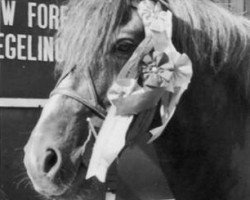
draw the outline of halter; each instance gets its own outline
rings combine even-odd
[[[58,87],[61,82],[75,70],[77,66],[75,65],[67,71],[61,77],[58,81],[56,85],[54,90],[50,93],[50,97],[57,94],[63,95],[75,100],[88,108],[96,114],[99,118],[104,119],[107,113],[105,109],[102,105],[99,104],[97,96],[98,96],[95,87],[89,68],[87,70],[87,76],[85,76],[85,78],[87,86],[87,93],[86,97],[81,95],[81,94],[72,89],[66,88],[62,88]],[[139,62],[140,62],[143,57],[144,56],[153,48],[151,42],[146,40],[147,41],[142,41],[137,50],[138,50],[140,57],[139,55],[137,59],[130,59],[122,69],[118,76],[118,78],[122,78],[126,76],[137,77],[135,76],[139,77],[138,73],[139,73],[140,69],[138,69]],[[171,11],[171,9],[169,9],[169,4],[166,2],[162,0],[158,0],[161,4],[165,6],[167,9]],[[131,7],[136,8],[137,10],[138,3],[139,2],[135,3],[132,2]],[[146,47],[145,49],[145,45],[141,45],[144,43],[148,43],[147,49]],[[144,46],[141,49],[140,46]],[[144,53],[140,53],[143,52],[144,50]]]
[[[96,114],[92,119],[92,120],[89,118],[85,119],[88,121],[89,125],[89,134],[87,140],[84,144],[84,148],[85,150],[87,144],[89,141],[91,136],[90,132],[92,132],[96,138],[96,134],[95,129],[92,123],[93,121],[96,126],[95,120],[99,121],[105,119],[106,114],[106,110],[98,103],[98,100],[96,91],[91,74],[89,68],[87,71],[87,75],[85,78],[87,86],[87,93],[86,97],[84,96],[72,89],[66,88],[62,88],[58,87],[61,82],[73,72],[76,68],[76,66],[74,66],[61,76],[56,85],[54,90],[50,93],[50,97],[51,97],[57,94],[61,95],[66,96],[80,103],[88,108]],[[116,167],[114,164],[111,171],[110,169],[110,173],[108,177],[106,191],[107,192],[115,193],[116,191],[116,185],[117,174]],[[83,163],[88,164],[87,160],[83,158]],[[95,118],[97,117],[98,119]]]
[[[50,93],[50,97],[51,97],[57,94],[61,95],[66,96],[80,103],[84,106],[85,106],[95,113],[95,116],[91,118],[87,118],[86,121],[88,122],[89,126],[89,134],[87,139],[84,144],[84,149],[85,149],[88,142],[90,141],[91,133],[92,133],[96,139],[96,135],[95,128],[96,127],[100,128],[100,121],[104,120],[107,112],[106,111],[98,102],[97,94],[96,91],[91,74],[89,68],[87,71],[87,76],[85,77],[87,89],[87,94],[89,95],[84,96],[72,89],[66,88],[61,87],[63,88],[58,87],[61,82],[67,77],[75,70],[76,66],[74,66],[61,76],[56,85],[54,90]],[[106,195],[110,193],[110,195],[112,195],[116,193],[117,181],[117,173],[116,164],[114,164],[109,173],[109,174],[106,185]],[[88,161],[82,156],[83,162],[84,163],[88,165]],[[93,125],[94,123],[95,127]]]

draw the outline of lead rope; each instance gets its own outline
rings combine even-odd
[[[88,122],[89,128],[89,132],[91,132],[95,138],[96,140],[97,136],[98,136],[93,124],[91,120],[91,118],[87,118],[86,121]]]
[[[90,141],[91,139],[92,134],[96,140],[97,136],[97,134],[93,125],[90,118],[87,118],[86,120],[88,123],[89,130],[87,139],[85,141],[81,148],[80,149],[82,157],[85,152],[86,148],[86,147]]]

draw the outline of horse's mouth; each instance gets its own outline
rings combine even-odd
[[[81,197],[80,199],[94,199],[98,200],[99,198],[98,199],[99,194],[103,192],[101,183],[94,179],[86,180],[85,178],[87,169],[85,165],[81,163],[78,168],[78,169],[74,175],[69,182],[65,184],[63,182],[60,187],[56,186],[56,187],[61,188],[56,192],[52,192],[52,193],[48,191],[46,192],[38,192],[47,198],[49,199],[58,200],[71,200],[79,199],[79,197]]]
[[[29,176],[33,185],[35,191],[36,191],[43,196],[49,199],[68,199],[68,196],[72,195],[70,194],[72,193],[76,193],[78,188],[80,188],[84,190],[86,188],[81,187],[81,185],[86,185],[83,183],[87,181],[85,179],[87,167],[83,164],[79,163],[78,167],[71,173],[71,177],[66,178],[64,174],[59,172],[60,176],[54,179],[51,179],[45,176],[41,177],[41,176],[38,177],[32,176],[28,173]]]
[[[81,163],[78,168],[72,176],[67,182],[68,183],[64,183],[63,180],[61,180],[61,183],[59,187],[60,187],[60,191],[57,193],[44,194],[51,199],[66,199],[72,194],[70,193],[75,193],[78,188],[86,181],[85,179],[86,171],[87,169],[85,165]],[[62,179],[62,177],[60,178]]]

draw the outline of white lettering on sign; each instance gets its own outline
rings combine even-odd
[[[33,27],[33,18],[36,16],[34,12],[33,8],[37,6],[37,3],[33,2],[29,2],[31,3],[28,3],[28,27]]]
[[[15,0],[0,0],[0,23],[2,22],[0,29],[0,59],[8,59],[12,60],[14,59],[21,60],[36,61],[49,62],[53,62],[61,60],[60,50],[58,41],[55,45],[55,38],[51,34],[55,32],[59,27],[63,25],[66,18],[66,6],[61,6],[54,4],[41,3],[33,2],[27,2],[27,10],[21,10],[21,12],[26,19],[22,17],[18,18],[19,23],[15,28],[15,18],[17,18],[16,13],[20,13],[20,11],[16,12],[19,5],[19,1]],[[46,29],[46,31],[41,33],[49,34],[50,36],[39,35],[21,34],[21,33],[26,33],[27,30],[30,31],[29,29],[35,28]],[[12,33],[13,30],[22,30],[22,32],[20,33]],[[20,24],[22,28],[26,25],[28,29],[20,29]],[[4,26],[9,26],[7,27],[10,29],[5,29]],[[24,19],[23,23],[19,21]],[[13,28],[9,28],[11,26]]]
[[[28,60],[31,61],[35,61],[38,59],[34,56],[33,55],[32,48],[29,48],[27,49],[28,53],[27,51]],[[32,36],[29,35],[27,38],[28,41],[27,42],[28,46],[31,47],[32,47]]]
[[[22,34],[19,34],[17,37],[17,47],[18,45],[17,51],[17,55],[20,61],[21,60],[25,60],[27,59],[25,55],[24,57],[24,52],[25,48],[24,41],[26,39],[26,35]]]
[[[38,18],[38,25],[39,27],[44,29],[48,27],[48,13],[47,6],[44,4],[39,4],[38,9],[38,16],[41,16],[39,17]]]
[[[49,23],[49,28],[52,29],[58,29],[59,25],[59,19],[58,21],[60,14],[58,7],[58,6],[52,4],[52,5],[49,6],[49,12],[51,15],[49,19],[50,20]]]
[[[4,58],[11,59],[25,60],[32,61],[36,61],[55,62],[59,56],[58,49],[59,51],[58,46],[60,44],[56,44],[54,40],[54,37],[40,36],[34,36],[22,34],[12,34],[10,33],[5,35],[4,33],[0,33],[0,59],[6,59]]]
[[[37,56],[39,61],[42,61],[43,59],[43,53],[42,49],[43,49],[42,41],[42,37],[38,37],[38,55]]]
[[[43,50],[44,59],[42,60],[47,61],[53,61],[54,57],[53,53],[54,49],[54,42],[52,37],[48,38],[44,38],[44,45],[43,49],[44,51]]]
[[[1,0],[1,8],[3,20],[4,25],[7,26],[12,26],[14,22],[15,11],[16,7],[16,1],[9,1]]]
[[[15,48],[11,46],[11,44],[16,42],[16,37],[12,34],[8,34],[6,37],[6,39],[5,48],[6,46],[5,51],[6,58],[10,59],[14,59],[16,56],[16,50]],[[8,48],[8,52],[7,50]]]
[[[62,6],[58,7],[57,5],[52,4],[48,5],[44,4],[38,4],[33,2],[29,2],[28,5],[28,27],[33,28],[36,24],[39,28],[44,29],[48,29],[46,28],[53,29],[58,29],[60,23],[61,25],[66,18],[65,15],[66,6]]]

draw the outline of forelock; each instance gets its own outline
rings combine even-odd
[[[57,36],[57,40],[60,45],[60,53],[62,60],[57,63],[56,70],[61,72],[70,69],[75,66],[82,71],[86,68],[91,66],[97,60],[103,57],[109,48],[110,43],[111,45],[112,36],[119,25],[120,25],[130,19],[128,17],[130,8],[129,6],[130,0],[70,0],[67,6],[67,19],[64,24],[59,30]]]

